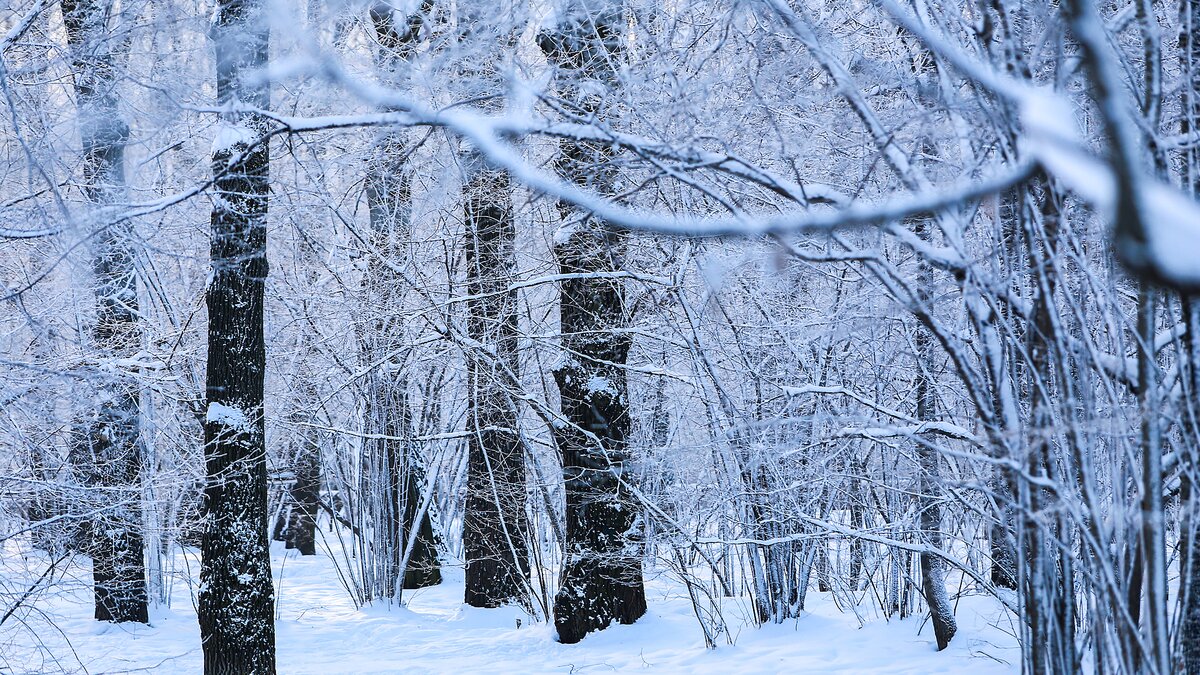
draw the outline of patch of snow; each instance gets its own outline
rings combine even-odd
[[[617,393],[614,384],[606,377],[598,375],[592,375],[587,382],[587,388],[589,392],[596,393],[606,393],[612,395]]]
[[[568,243],[572,236],[579,230],[580,226],[578,223],[570,223],[562,226],[555,230],[553,237],[553,243],[557,246],[562,246]]]
[[[250,427],[249,421],[243,410],[236,407],[230,406],[218,402],[214,402],[209,404],[206,415],[206,422],[222,424],[227,427],[235,429],[248,430]]]
[[[213,157],[224,154],[228,154],[232,149],[239,146],[248,147],[259,139],[259,135],[251,129],[241,124],[232,124],[223,121],[218,123],[212,144],[211,153]]]

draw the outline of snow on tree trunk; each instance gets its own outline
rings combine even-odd
[[[106,621],[148,621],[140,477],[142,451],[139,384],[118,360],[134,358],[142,345],[138,314],[136,258],[131,223],[106,224],[106,208],[126,201],[124,152],[130,131],[117,106],[117,39],[108,28],[112,7],[101,0],[63,0],[61,7],[72,60],[79,130],[84,152],[84,191],[93,209],[93,266],[96,300],[96,324],[92,334],[99,360],[94,407],[73,453],[76,468],[87,487],[101,488],[89,502],[98,512],[87,525],[83,548],[92,558],[96,619]]]
[[[553,372],[559,391],[562,421],[554,430],[563,465],[566,500],[566,559],[553,611],[560,642],[577,643],[589,632],[607,627],[611,622],[632,623],[646,612],[638,521],[639,512],[622,483],[630,426],[625,365],[631,343],[621,281],[596,275],[622,270],[627,235],[561,201],[562,226],[555,239],[555,253],[561,274],[573,276],[560,282],[561,360]],[[557,68],[558,95],[589,114],[602,115],[614,84],[625,19],[621,2],[574,0],[560,7],[556,24],[538,38],[543,51]],[[611,147],[601,143],[570,140],[561,142],[556,170],[564,179],[603,193],[613,193],[615,181]]]
[[[206,390],[208,403],[204,426],[206,476],[198,614],[206,675],[272,675],[275,671],[274,601],[268,541],[265,429],[263,412],[266,357],[264,337],[264,289],[268,273],[266,234],[269,182],[269,145],[257,140],[268,125],[259,116],[230,112],[222,114],[222,126],[213,145],[212,166],[215,182],[214,208],[211,219],[211,277],[207,292],[209,322]],[[235,102],[267,109],[270,102],[269,85],[247,79],[267,64],[269,35],[262,5],[255,0],[220,0],[210,33],[215,44],[217,101],[224,106]]]

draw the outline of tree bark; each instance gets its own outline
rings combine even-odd
[[[559,390],[563,424],[554,430],[564,472],[566,504],[566,558],[553,612],[560,642],[577,643],[589,632],[607,627],[614,620],[624,624],[635,622],[646,610],[636,509],[623,482],[630,422],[625,365],[631,340],[626,327],[626,310],[620,281],[600,276],[622,269],[626,234],[564,203],[559,204],[563,225],[556,239],[555,253],[561,274],[573,276],[560,283],[561,361],[553,373]],[[559,95],[586,114],[600,115],[605,105],[604,96],[615,84],[614,60],[619,54],[624,19],[622,2],[612,0],[575,0],[560,9],[558,25],[540,37],[541,48],[557,67]],[[555,170],[567,181],[609,194],[616,187],[611,149],[604,144],[564,140]]]
[[[315,432],[309,431],[301,435],[292,468],[294,481],[289,490],[290,508],[285,526],[284,539],[287,548],[298,550],[302,556],[316,555],[315,540],[320,494],[321,469],[320,462],[320,449]]]
[[[462,154],[467,290],[467,330],[472,343],[467,352],[468,405],[467,416],[468,449],[467,494],[463,519],[466,605],[492,608],[512,601],[531,607],[526,488],[525,448],[519,430],[519,413],[514,394],[519,384],[517,292],[510,288],[516,264],[512,184],[506,171],[492,166],[475,150],[467,146]],[[499,67],[515,44],[521,21],[511,13],[478,5],[463,9],[461,44],[474,46],[460,70],[463,98],[492,113],[504,109],[504,89]]]
[[[100,488],[92,506],[99,511],[86,528],[85,552],[91,556],[96,620],[148,622],[140,475],[142,455],[139,382],[115,362],[133,358],[141,346],[133,233],[130,223],[106,224],[104,209],[126,201],[124,148],[130,134],[117,105],[116,39],[107,26],[114,7],[105,0],[62,0],[61,7],[72,60],[80,132],[84,155],[84,192],[94,208],[93,269],[96,287],[96,324],[92,335],[101,365],[95,395],[98,405],[91,413],[75,453],[76,465],[87,487]]]
[[[1183,671],[1189,675],[1200,675],[1200,542],[1196,534],[1200,521],[1200,494],[1197,489],[1200,467],[1200,297],[1181,297],[1183,319],[1187,329],[1180,358],[1186,378],[1183,434],[1181,452],[1181,489],[1180,576],[1181,614],[1179,630]],[[1200,0],[1180,0],[1180,57],[1183,74],[1181,92],[1181,135],[1188,136],[1200,128]],[[1184,154],[1184,189],[1190,191],[1193,196],[1200,195],[1200,151],[1195,144],[1189,144]]]
[[[212,276],[206,296],[209,316],[206,390],[208,407],[204,425],[206,473],[201,578],[198,606],[205,675],[272,675],[275,671],[274,601],[268,542],[267,479],[263,412],[266,357],[263,318],[264,288],[268,273],[266,234],[269,182],[269,144],[259,140],[267,125],[261,117],[233,112],[225,113],[213,149],[212,164],[216,192],[211,220]],[[269,36],[266,17],[259,0],[219,0],[210,34],[215,43],[218,104],[239,103],[266,109],[270,104],[269,84],[248,82],[245,76],[267,64]]]
[[[918,460],[918,536],[922,543],[933,549],[942,549],[943,543],[941,500],[943,491],[939,453],[925,437],[917,436],[915,449]],[[938,650],[945,650],[957,631],[953,609],[945,587],[944,564],[940,557],[930,552],[924,551],[917,555],[923,596],[929,609]],[[916,374],[914,390],[916,401],[916,419],[920,422],[935,421],[936,393],[932,379],[933,337],[925,326],[917,326],[913,339]],[[917,279],[918,300],[929,313],[933,312],[931,271],[926,263],[918,262]],[[928,223],[921,219],[914,227],[914,235],[925,238]]]
[[[918,437],[916,450],[919,461],[918,514],[920,534],[924,544],[934,549],[941,549],[943,545],[941,498],[942,490],[940,460],[937,450],[924,439]],[[945,585],[944,565],[940,557],[930,552],[921,552],[918,556],[923,596],[929,609],[939,652],[947,647],[957,630],[953,609]],[[931,337],[924,327],[919,327],[914,340],[917,352],[918,368],[916,386],[917,420],[922,421],[933,421],[935,396],[930,376]]]
[[[512,601],[528,601],[529,561],[527,539],[525,451],[518,429],[518,411],[512,392],[518,370],[517,346],[518,338],[516,291],[508,289],[515,262],[514,247],[515,230],[510,201],[510,182],[506,172],[480,167],[472,171],[464,188],[468,287],[468,333],[474,344],[468,356],[468,477],[463,529],[466,570],[465,603],[480,607],[494,607]]]

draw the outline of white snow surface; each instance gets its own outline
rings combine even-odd
[[[724,611],[736,644],[706,650],[683,587],[666,573],[650,573],[648,581],[649,613],[632,626],[613,626],[571,646],[555,642],[553,625],[533,622],[520,608],[478,609],[462,605],[462,569],[448,566],[445,583],[434,588],[406,592],[407,607],[375,605],[357,611],[339,583],[329,556],[302,557],[276,543],[271,553],[278,599],[277,648],[279,674],[490,673],[586,673],[639,672],[703,674],[755,673],[934,674],[968,673],[982,675],[1019,672],[1019,653],[1012,635],[1015,626],[994,600],[978,596],[962,597],[956,604],[959,632],[946,652],[935,651],[931,627],[923,616],[887,622],[870,609],[860,609],[866,623],[861,629],[853,612],[840,613],[826,593],[809,592],[809,612],[795,621],[755,628],[744,621],[748,611],[744,598],[728,599]],[[195,673],[201,671],[202,657],[194,607],[200,556],[193,550],[176,555],[170,607],[152,607],[150,626],[100,623],[93,620],[87,561],[81,557],[65,573],[66,591],[59,588],[37,598],[34,612],[20,612],[0,628],[0,672],[22,675],[37,673]],[[40,575],[48,559],[10,541],[0,546],[0,590],[17,588]]]

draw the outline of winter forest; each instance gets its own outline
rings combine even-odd
[[[350,673],[527,672],[1200,674],[1200,50],[1199,0],[8,0],[0,8],[0,673]]]

